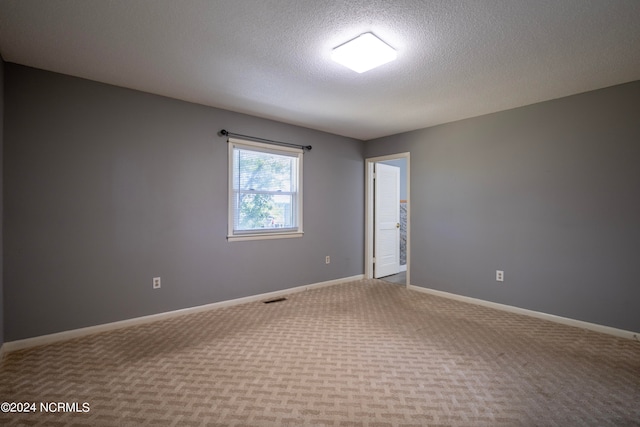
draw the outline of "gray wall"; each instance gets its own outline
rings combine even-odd
[[[4,120],[4,68],[5,64],[1,56],[0,59],[0,348],[4,342],[4,296],[3,266],[4,262],[3,251],[3,162]]]
[[[635,82],[516,109],[366,142],[365,157],[410,151],[411,155],[411,281],[415,285],[634,331],[640,331],[640,124],[640,82]],[[505,270],[505,283],[495,282],[496,269]]]
[[[5,67],[5,208],[5,337],[8,341],[284,289],[363,273],[363,250],[364,180],[363,143],[334,135],[7,63]],[[222,128],[244,134],[314,146],[304,159],[304,238],[227,243],[227,144],[217,133]],[[154,276],[162,276],[162,290],[152,290],[151,281]],[[331,255],[331,264],[325,265],[325,255]]]

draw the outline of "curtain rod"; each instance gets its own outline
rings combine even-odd
[[[232,136],[250,139],[259,142],[263,142],[271,144],[286,146],[299,148],[305,150],[311,150],[313,146],[309,145],[306,146],[302,145],[289,143],[277,141],[256,137],[239,134],[235,133],[222,129],[219,133],[224,136]]]

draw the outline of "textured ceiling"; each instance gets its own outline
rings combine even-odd
[[[640,79],[640,0],[393,0],[234,0],[230,1],[182,0],[60,0],[0,0],[0,54],[7,61],[281,121],[365,140],[516,107]],[[398,51],[398,60],[360,75],[330,60],[331,49],[364,32],[373,32]]]

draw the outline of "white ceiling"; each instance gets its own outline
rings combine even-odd
[[[366,140],[511,108],[640,79],[640,0],[216,0],[0,0],[0,52],[6,61],[39,68]],[[398,60],[360,75],[330,60],[331,49],[364,32],[373,32],[398,51]]]

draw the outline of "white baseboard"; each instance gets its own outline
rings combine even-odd
[[[322,282],[261,294],[182,309],[145,316],[119,321],[61,332],[13,341],[5,342],[1,349],[5,354],[14,351],[58,342],[102,332],[109,331],[131,326],[144,324],[184,315],[263,300],[299,292],[346,283],[363,279],[365,275],[362,274],[354,276]]]
[[[412,290],[438,296],[500,310],[537,318],[566,325],[590,330],[618,337],[636,340],[640,340],[640,332],[634,332],[592,323],[545,313],[479,299],[413,285],[407,287]]]

